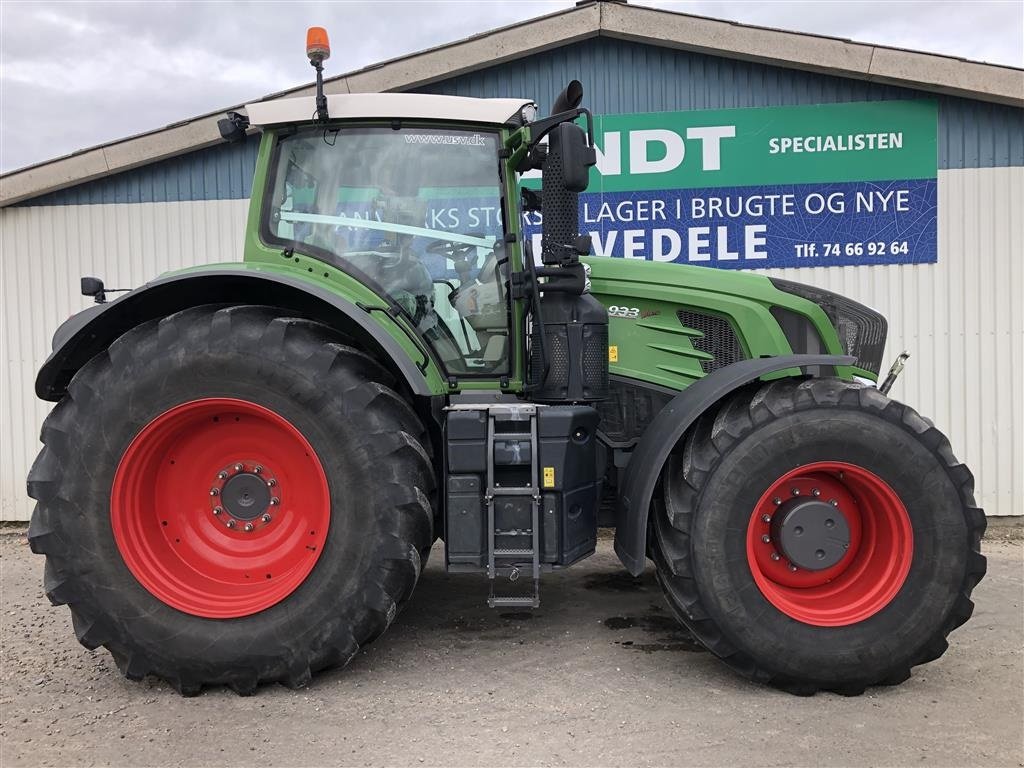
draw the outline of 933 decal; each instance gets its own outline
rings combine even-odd
[[[640,316],[640,312],[639,308],[614,305],[608,308],[608,313],[610,317],[613,317],[627,319],[638,319]]]

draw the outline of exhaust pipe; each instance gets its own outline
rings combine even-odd
[[[560,94],[556,98],[552,106],[552,114],[558,114],[578,107],[582,101],[583,95],[583,87],[579,80],[572,80]]]

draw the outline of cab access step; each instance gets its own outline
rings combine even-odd
[[[491,585],[487,602],[490,607],[538,607],[540,573],[569,565],[595,552],[597,532],[597,511],[605,458],[596,436],[597,412],[591,406],[527,404],[520,401],[494,403],[492,395],[490,403],[457,402],[446,409],[445,425],[446,565],[449,572],[485,572]],[[498,581],[518,584],[528,573],[533,592],[496,593]]]

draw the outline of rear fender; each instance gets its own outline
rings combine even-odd
[[[621,561],[630,573],[637,577],[644,570],[646,554],[649,510],[656,485],[665,462],[684,434],[702,414],[730,393],[766,375],[789,369],[812,369],[817,366],[850,366],[856,361],[854,357],[834,355],[787,355],[775,357],[746,360],[726,366],[700,379],[675,396],[654,419],[632,453],[621,484],[617,506],[615,550]]]
[[[412,395],[432,395],[426,374],[433,364],[426,350],[410,337],[421,353],[414,359],[377,318],[389,318],[385,311],[371,313],[370,309],[385,310],[383,300],[366,309],[338,294],[298,277],[274,272],[247,271],[240,269],[216,269],[171,275],[157,279],[106,304],[91,307],[73,316],[58,329],[53,338],[53,350],[39,371],[35,386],[37,396],[43,400],[60,401],[75,373],[91,359],[106,349],[120,336],[137,325],[191,307],[209,304],[259,304],[273,306],[323,322],[346,333],[406,383]]]

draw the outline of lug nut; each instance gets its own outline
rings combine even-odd
[[[244,529],[246,532],[250,532],[254,530],[254,526],[251,522],[245,524]]]
[[[799,496],[800,496],[800,492],[799,488],[791,488],[791,493],[794,497]]]
[[[277,483],[276,479],[272,478],[268,480],[267,481],[267,486],[270,487],[274,487],[278,484]]]
[[[234,465],[234,469],[236,472],[240,472],[244,470],[244,465],[240,463],[238,463]]]
[[[261,519],[263,523],[267,523],[271,522],[271,515],[264,513],[261,517]]]
[[[798,570],[796,566],[792,564],[789,565],[789,569],[791,572],[795,572]]]
[[[766,543],[770,543],[771,539],[769,535],[767,534],[766,534],[761,537],[762,542],[768,544]]]
[[[838,507],[838,501],[834,499],[831,499],[829,502],[832,506],[837,507]]]
[[[770,523],[772,519],[770,515],[768,514],[763,514],[761,518],[761,520],[765,523]]]
[[[223,470],[218,473],[217,477],[222,480],[226,479],[228,477],[228,473]]]
[[[211,497],[212,496],[215,497],[219,495],[219,489],[215,488],[211,488],[209,493]]]
[[[777,552],[773,552],[770,557],[773,561],[777,561],[780,560],[780,556]]]
[[[777,506],[781,505],[783,503],[782,502],[781,498],[777,497],[776,496],[773,500],[773,504]]]
[[[275,506],[279,505],[280,501],[278,497],[272,497],[269,502],[271,506]]]
[[[812,491],[812,495],[815,497],[819,497],[821,494],[819,489],[815,488]]]
[[[226,526],[229,528],[235,528],[236,524],[235,520],[231,519],[230,519],[226,521]]]
[[[260,465],[256,465],[253,469],[254,473],[258,474],[262,473],[263,469],[264,468]]]
[[[220,515],[223,511],[222,507],[216,506],[212,511],[215,516]]]

